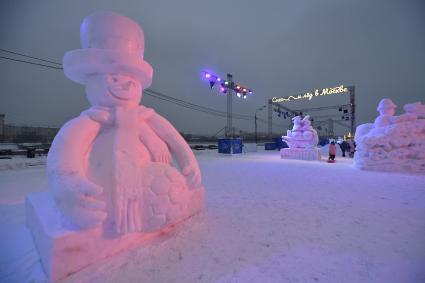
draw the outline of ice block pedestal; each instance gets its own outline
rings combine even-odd
[[[147,244],[152,238],[171,229],[173,225],[163,228],[159,232],[149,233],[128,233],[124,235],[117,235],[112,233],[108,235],[104,232],[102,227],[97,227],[92,229],[82,230],[72,226],[61,214],[56,205],[56,203],[49,192],[27,194],[26,202],[26,219],[28,228],[31,230],[35,245],[40,255],[43,267],[46,274],[52,282],[56,282],[80,270],[89,265],[111,256],[119,252],[131,249],[144,243]],[[204,204],[204,190],[195,190],[192,195],[193,201],[201,206]],[[200,211],[202,207],[194,207],[194,210]]]
[[[308,160],[320,160],[321,158],[321,154],[319,149],[317,148],[310,149],[302,148],[284,148],[280,150],[280,155],[282,159],[287,159]]]

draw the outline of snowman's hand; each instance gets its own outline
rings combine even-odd
[[[171,155],[169,150],[165,143],[161,142],[163,143],[158,143],[158,145],[154,147],[149,148],[150,153],[152,158],[154,162],[159,162],[167,164],[170,164],[171,162]]]
[[[59,187],[53,193],[57,204],[63,215],[73,223],[83,229],[93,228],[101,224],[105,219],[107,215],[105,211],[106,203],[95,198],[102,194],[103,188],[87,180],[76,178],[62,178],[57,187]]]
[[[169,151],[167,150],[168,151],[164,151],[157,155],[157,157],[153,159],[157,162],[160,162],[166,164],[170,164],[171,162],[171,156]]]
[[[184,167],[182,170],[182,174],[186,177],[189,188],[195,188],[201,186],[201,173],[199,168],[197,164],[193,162]]]

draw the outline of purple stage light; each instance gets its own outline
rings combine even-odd
[[[205,78],[210,78],[211,76],[211,74],[207,73],[205,73]]]

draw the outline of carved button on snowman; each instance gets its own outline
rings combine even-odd
[[[191,149],[173,126],[165,119],[150,109],[139,105],[142,95],[142,89],[150,86],[152,79],[152,67],[143,60],[144,46],[144,34],[139,25],[130,19],[112,12],[97,12],[84,19],[80,29],[82,49],[74,50],[66,53],[63,60],[64,71],[66,76],[75,82],[85,85],[87,97],[92,106],[78,117],[73,119],[64,125],[54,140],[47,161],[49,188],[53,194],[59,209],[67,221],[82,229],[92,228],[102,225],[106,229],[122,234],[130,232],[151,232],[182,220],[202,209],[204,192],[199,167]],[[174,159],[177,167],[172,166]]]

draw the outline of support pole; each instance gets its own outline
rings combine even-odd
[[[227,74],[227,80],[229,83],[230,88],[229,86],[227,93],[227,125],[225,131],[225,136],[231,138],[233,138],[234,133],[232,123],[232,101],[233,95],[232,91],[233,83],[233,79],[231,74]]]
[[[272,118],[273,104],[271,99],[269,99],[268,102],[268,137],[269,139],[272,138]]]
[[[355,116],[355,86],[352,86],[348,87],[350,94],[350,127],[351,135],[354,136],[355,134],[356,127]]]
[[[328,121],[328,132],[329,138],[334,138],[334,123],[333,119],[329,118]]]

